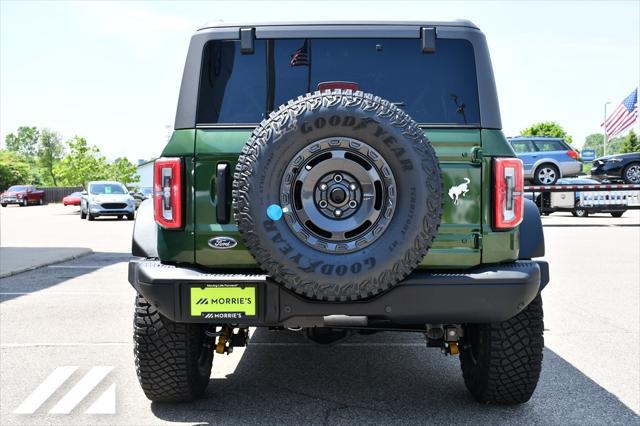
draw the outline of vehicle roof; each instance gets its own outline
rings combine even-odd
[[[506,139],[511,140],[556,140],[561,141],[565,140],[563,138],[555,137],[535,136],[518,136],[514,137],[510,137]]]
[[[595,159],[594,161],[602,159],[606,159],[615,158],[619,157],[626,158],[640,157],[640,152],[633,152],[629,153],[625,153],[611,154],[606,156],[602,156]]]
[[[336,25],[349,26],[365,25],[380,26],[388,25],[399,26],[444,26],[478,28],[474,23],[469,20],[461,19],[457,19],[449,21],[380,21],[375,20],[359,21],[340,20],[330,21],[311,21],[253,22],[246,21],[242,22],[225,22],[221,20],[209,22],[198,28],[198,31],[213,28],[239,27],[274,26],[332,26]]]

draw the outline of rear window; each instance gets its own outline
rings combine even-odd
[[[278,40],[256,40],[254,54],[240,54],[239,41],[211,41],[204,47],[197,120],[199,124],[233,123],[252,124],[260,122],[270,111],[289,100],[317,89],[319,82],[344,81],[357,83],[360,90],[383,97],[406,111],[419,123],[442,124],[468,124],[475,125],[480,123],[474,53],[472,45],[467,40],[439,39],[435,53],[421,53],[419,39],[282,39]]]
[[[511,141],[511,144],[513,148],[516,153],[525,153],[534,151],[533,145],[531,141]]]
[[[567,150],[567,149],[561,141],[557,140],[553,141],[535,141],[535,144],[538,150],[543,152]]]

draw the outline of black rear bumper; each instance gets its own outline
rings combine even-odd
[[[417,270],[405,280],[385,293],[364,301],[341,303],[320,302],[306,299],[294,294],[263,275],[212,274],[195,268],[167,265],[157,261],[139,259],[129,262],[129,281],[137,291],[151,303],[165,316],[176,322],[231,323],[244,325],[301,327],[334,324],[338,315],[347,325],[352,317],[370,323],[382,322],[400,325],[415,325],[452,323],[480,323],[500,321],[510,318],[528,305],[549,280],[548,266],[546,262],[523,260],[510,263],[483,266],[462,272],[431,272]],[[239,320],[219,319],[208,319],[190,316],[189,288],[209,284],[256,285],[257,311],[255,317],[245,317]]]

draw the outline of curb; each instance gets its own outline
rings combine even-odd
[[[87,249],[79,253],[67,256],[37,265],[31,266],[26,267],[18,269],[5,273],[0,273],[0,279],[6,278],[12,276],[25,272],[41,268],[47,266],[68,261],[77,259],[94,253],[92,249]]]

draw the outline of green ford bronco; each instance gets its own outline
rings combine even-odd
[[[154,166],[154,198],[141,204],[135,224],[129,280],[137,292],[134,333],[137,374],[144,392],[153,401],[189,401],[202,396],[209,381],[214,353],[224,354],[248,343],[250,326],[297,330],[315,343],[333,343],[354,332],[366,333],[387,331],[423,333],[428,347],[437,347],[450,356],[459,354],[465,385],[478,401],[486,403],[522,403],[530,399],[540,376],[543,347],[543,314],[540,293],[548,281],[548,264],[531,259],[544,255],[544,241],[538,210],[523,195],[523,169],[502,132],[496,88],[485,36],[471,21],[446,22],[381,22],[250,24],[205,26],[192,37],[184,69],[173,135]]]

